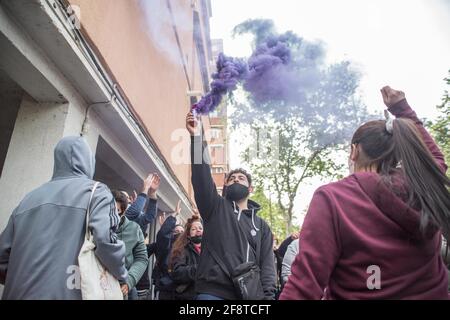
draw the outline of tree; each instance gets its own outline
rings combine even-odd
[[[287,236],[285,227],[283,211],[277,204],[276,200],[272,198],[270,192],[268,197],[266,195],[261,185],[255,189],[251,199],[255,201],[261,205],[261,209],[257,214],[266,221],[270,227],[273,234],[279,239],[283,239]]]
[[[312,129],[301,125],[298,118],[291,117],[284,122],[277,122],[269,123],[257,122],[253,123],[253,129],[257,136],[250,139],[251,146],[244,156],[244,160],[249,164],[257,186],[268,192],[269,186],[273,193],[277,208],[282,214],[283,232],[277,234],[284,236],[293,230],[292,222],[294,213],[294,203],[302,184],[312,177],[319,176],[330,178],[341,178],[345,165],[334,160],[335,154],[344,149],[339,145],[327,144],[315,147],[308,140]],[[278,139],[272,140],[273,136],[277,135]]]
[[[445,156],[446,162],[448,165],[450,162],[450,138],[449,140],[450,132],[450,95],[449,90],[445,90],[444,94],[442,98],[442,104],[437,107],[440,112],[440,114],[436,120],[436,121],[427,123],[427,127],[428,127],[437,144],[438,144]],[[449,77],[444,79],[449,87],[450,89],[450,69],[449,71]]]
[[[265,75],[266,82],[247,85],[246,89],[260,89],[256,85],[264,85],[268,89],[248,93],[246,103],[240,104],[232,117],[234,127],[251,127],[253,132],[249,150],[244,156],[244,161],[249,164],[256,183],[267,193],[269,185],[275,194],[276,204],[283,214],[285,234],[292,230],[292,224],[295,200],[302,185],[312,177],[319,176],[329,179],[342,177],[346,159],[342,154],[343,150],[349,151],[349,143],[351,136],[358,126],[371,118],[357,94],[360,77],[359,73],[353,69],[350,62],[344,61],[330,65],[325,65],[323,57],[323,47],[319,44],[308,43],[291,32],[281,35],[275,34],[273,24],[252,20],[237,26],[235,30],[240,34],[247,32],[254,34],[256,50],[252,60],[261,64],[275,59],[267,58],[268,47],[275,48],[279,51],[287,46],[290,50],[288,68],[277,67],[275,71],[271,68],[269,76]],[[270,95],[263,95],[270,89],[278,96],[272,100]],[[283,46],[276,47],[272,44],[277,41],[283,41]],[[277,79],[267,87],[267,82],[271,81],[271,76]],[[293,78],[298,73],[302,75],[301,79]],[[294,94],[289,91],[289,87],[294,87]],[[343,160],[336,161],[339,153]],[[289,86],[283,86],[285,80],[289,82]],[[257,56],[261,51],[267,56]],[[272,42],[267,45],[264,41]]]

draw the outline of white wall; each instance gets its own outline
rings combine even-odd
[[[50,179],[53,169],[53,149],[56,144],[63,135],[64,124],[67,114],[68,104],[39,104],[26,95],[22,101],[14,128],[6,158],[2,176],[0,180],[0,193],[3,195],[0,200],[0,230],[4,229],[11,213],[26,193],[37,187]]]

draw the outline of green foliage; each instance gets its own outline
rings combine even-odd
[[[450,99],[450,95],[449,90],[445,90],[444,94],[442,98],[442,104],[437,107],[440,112],[440,114],[436,120],[436,121],[427,123],[427,127],[431,130],[430,131],[436,142],[445,156],[446,162],[448,165],[450,162]],[[444,79],[449,87],[450,89],[450,76],[448,78]],[[450,69],[448,74],[450,75]]]
[[[325,177],[329,179],[341,179],[345,165],[336,161],[335,156],[342,147],[329,145],[316,149],[309,147],[307,140],[308,135],[306,131],[302,129],[296,119],[292,118],[282,123],[254,123],[253,130],[258,134],[251,140],[258,143],[252,143],[251,148],[243,157],[250,165],[255,184],[258,188],[259,196],[265,201],[264,191],[273,195],[272,204],[272,214],[271,221],[277,229],[277,235],[284,236],[299,228],[292,225],[294,210],[294,202],[302,184],[306,183],[311,177]],[[265,205],[269,204],[267,199]]]
[[[298,68],[298,72],[307,74],[311,71],[314,76],[302,78],[306,81],[301,88],[303,99],[274,99],[267,102],[259,102],[251,96],[247,96],[246,102],[238,106],[231,117],[234,127],[251,128],[251,136],[248,140],[250,148],[243,156],[243,160],[248,163],[255,181],[254,186],[260,187],[258,196],[264,201],[264,194],[273,194],[272,208],[276,208],[277,214],[271,216],[273,225],[279,235],[286,236],[293,228],[292,223],[294,212],[294,203],[301,187],[313,177],[323,177],[329,180],[341,178],[347,163],[345,157],[335,157],[344,149],[348,152],[349,148],[346,144],[360,124],[372,118],[357,93],[361,75],[347,60],[327,65],[324,58],[325,47],[320,44],[311,43],[290,32],[278,34],[272,21],[256,19],[243,22],[234,29],[235,34],[252,34],[254,38],[253,46],[256,47],[269,39],[277,39],[281,36],[291,52],[291,66]],[[297,92],[293,92],[294,96],[298,97]],[[268,214],[264,210],[263,217]],[[286,80],[280,77],[279,81]]]
[[[284,239],[287,235],[284,217],[282,209],[278,206],[275,199],[273,195],[271,197],[267,197],[264,192],[263,188],[260,186],[256,188],[251,198],[254,202],[255,201],[260,204],[262,209],[257,214],[267,222],[276,238],[280,240]]]

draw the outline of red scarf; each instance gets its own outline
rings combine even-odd
[[[200,255],[201,253],[201,243],[200,245],[196,245],[194,244],[193,246],[196,252]]]

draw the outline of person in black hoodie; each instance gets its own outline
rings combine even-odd
[[[170,276],[168,269],[168,260],[173,244],[180,234],[184,232],[184,228],[177,224],[177,216],[179,213],[179,206],[177,206],[177,210],[166,218],[162,224],[160,229],[157,234],[155,252],[156,262],[153,271],[152,276],[157,294],[158,300],[173,300],[174,298],[176,285]]]
[[[291,243],[295,240],[299,238],[299,232],[297,231],[298,232],[294,232],[285,239],[274,252],[276,259],[277,274],[279,287],[277,288],[276,297],[277,299],[283,288],[285,283],[284,282],[281,275],[283,260],[286,253],[287,249]]]
[[[177,286],[175,290],[175,300],[195,300],[196,296],[195,289],[195,282],[197,266],[201,251],[201,246],[203,231],[203,227],[200,216],[194,214],[187,222],[185,226],[185,231],[178,237],[173,246],[169,260],[169,272],[172,279],[176,284]]]
[[[186,127],[191,135],[191,148],[192,182],[196,203],[204,224],[204,230],[201,256],[197,269],[196,284],[197,300],[235,300],[240,298],[238,293],[229,274],[240,264],[252,261],[256,262],[261,270],[260,277],[265,299],[274,299],[276,287],[276,273],[274,264],[273,241],[272,233],[266,222],[255,214],[261,208],[257,203],[249,200],[249,195],[253,189],[251,185],[251,176],[243,169],[232,170],[227,176],[225,187],[225,197],[221,197],[218,193],[212,178],[208,159],[203,160],[203,156],[208,157],[207,146],[203,140],[197,120],[190,111],[186,118]],[[219,257],[227,271],[218,263],[214,256]]]

